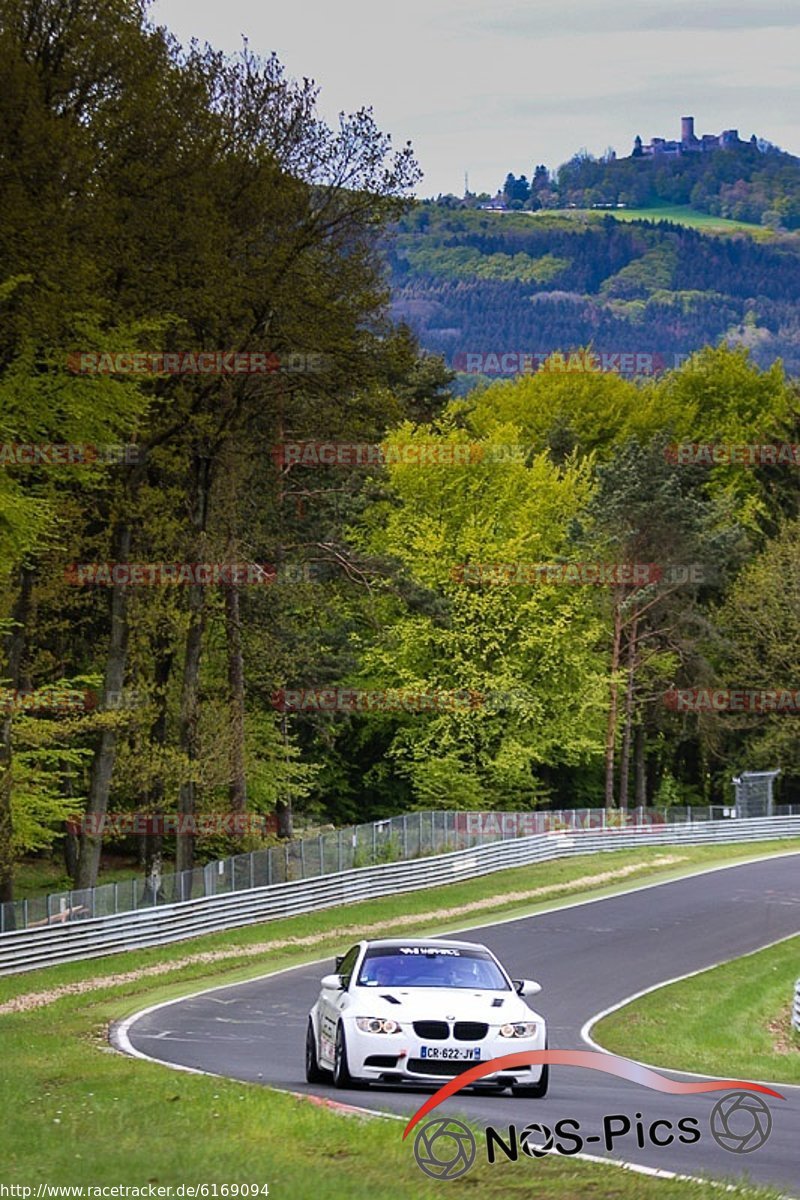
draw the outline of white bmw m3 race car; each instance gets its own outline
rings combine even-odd
[[[361,941],[336,961],[336,973],[324,976],[319,997],[309,1014],[306,1041],[306,1079],[313,1084],[332,1076],[335,1087],[355,1087],[367,1082],[439,1084],[486,1060],[522,1051],[546,1049],[547,1039],[545,1019],[529,1008],[524,999],[541,991],[539,984],[529,980],[512,981],[493,954],[482,945],[460,941],[414,938]],[[548,1065],[537,1064],[488,1074],[476,1086],[509,1087],[515,1096],[544,1097],[548,1086]]]

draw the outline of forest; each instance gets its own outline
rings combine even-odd
[[[467,353],[564,352],[589,345],[599,352],[656,352],[672,364],[703,346],[725,344],[748,348],[755,363],[766,368],[779,358],[793,375],[800,371],[800,238],[790,234],[757,241],[745,234],[711,235],[664,220],[620,222],[607,213],[578,220],[568,215],[457,211],[422,203],[398,222],[385,242],[394,316],[410,325],[426,350],[443,356],[458,371]]]
[[[290,79],[277,59],[180,46],[129,0],[42,6],[3,0],[1,119],[5,147],[0,185],[0,637],[0,901],[13,899],[16,865],[32,853],[61,852],[77,888],[95,884],[108,843],[97,833],[106,815],[180,816],[174,834],[146,833],[146,862],[164,854],[183,871],[197,861],[291,835],[294,819],[339,824],[419,809],[508,809],[721,803],[738,769],[781,766],[782,801],[800,801],[800,631],[800,494],[796,456],[684,456],[681,446],[798,446],[800,435],[797,248],[791,239],[710,238],[675,226],[532,225],[532,217],[445,213],[411,199],[420,175],[410,146],[395,149],[366,109],[325,126],[313,84]],[[568,347],[697,352],[655,377],[548,371],[461,388],[451,365],[460,351]],[[191,831],[210,814],[276,814],[276,833]],[[692,690],[750,695],[744,704],[684,703]]]

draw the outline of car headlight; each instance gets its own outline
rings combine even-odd
[[[356,1024],[359,1030],[363,1032],[379,1034],[392,1034],[400,1032],[400,1025],[394,1020],[372,1017],[357,1017]]]
[[[524,1023],[506,1024],[500,1027],[499,1032],[500,1036],[506,1038],[530,1038],[535,1036],[539,1025],[535,1022]]]

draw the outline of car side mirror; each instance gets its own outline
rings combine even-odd
[[[321,985],[324,990],[332,990],[336,991],[343,990],[344,986],[341,974],[328,974],[321,979]]]
[[[542,985],[535,981],[522,979],[512,981],[516,991],[522,997],[532,996],[538,994],[542,989]]]

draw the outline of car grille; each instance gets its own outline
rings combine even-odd
[[[434,1060],[411,1058],[408,1061],[408,1072],[434,1076],[456,1076],[477,1065],[476,1061],[466,1061],[462,1062]]]
[[[418,1037],[429,1041],[449,1039],[451,1032],[451,1027],[448,1022],[428,1020],[413,1023],[414,1030]],[[488,1030],[488,1024],[479,1022],[457,1021],[452,1027],[452,1034],[455,1039],[461,1041],[479,1041],[486,1037]]]
[[[450,1035],[450,1028],[447,1022],[430,1020],[414,1022],[413,1026],[414,1030],[418,1037],[428,1040],[446,1040]]]
[[[488,1024],[484,1023],[461,1021],[454,1024],[453,1035],[456,1040],[467,1041],[475,1041],[480,1040],[486,1037],[488,1030]]]

